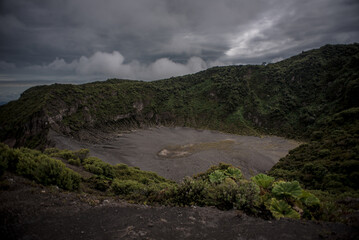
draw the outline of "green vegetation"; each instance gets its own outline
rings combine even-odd
[[[314,218],[315,214],[312,210],[318,210],[319,200],[312,194],[302,189],[297,182],[272,182],[264,188],[261,183],[244,179],[240,169],[227,164],[220,164],[211,168],[207,171],[191,178],[187,177],[179,184],[165,179],[152,172],[141,171],[140,169],[121,164],[113,166],[105,163],[94,157],[88,157],[88,152],[85,148],[78,151],[59,150],[52,148],[42,152],[26,148],[14,149],[0,143],[1,152],[0,159],[3,172],[7,170],[28,178],[45,185],[55,185],[65,190],[82,191],[100,195],[115,196],[137,203],[153,204],[157,203],[181,206],[215,206],[220,209],[226,210],[234,208],[262,217]],[[74,161],[76,155],[80,165],[70,170],[70,163]],[[272,179],[262,174],[252,179]],[[7,163],[12,163],[11,167]]]
[[[288,218],[300,219],[300,214],[291,208],[289,204],[282,200],[278,200],[272,197],[270,205],[270,210],[274,217],[278,219],[287,217]]]
[[[277,196],[286,198],[287,197],[291,198],[289,197],[297,198],[301,195],[302,191],[301,186],[300,188],[299,182],[295,181],[291,182],[279,182],[275,184],[272,190],[273,194]]]
[[[27,178],[31,179],[39,183],[46,185],[56,185],[61,188],[68,190],[75,190],[79,188],[80,180],[80,175],[68,168],[59,160],[51,158],[37,150],[32,150],[27,148],[13,149],[10,148],[6,145],[0,143],[1,161],[1,167],[6,166],[1,171],[7,170],[7,169]]]
[[[274,181],[275,179],[272,177],[271,177],[261,173],[251,178],[252,181],[254,182],[260,187],[264,189],[268,189]]]
[[[359,108],[351,108],[351,109],[340,112],[330,117],[328,117],[321,131],[315,131],[312,135],[312,140],[289,152],[287,156],[283,158],[271,169],[270,174],[277,178],[300,181],[306,188],[328,191],[334,194],[345,192],[358,191],[359,173]]]

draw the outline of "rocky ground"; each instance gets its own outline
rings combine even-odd
[[[266,220],[250,217],[238,211],[221,211],[214,208],[204,207],[184,207],[150,206],[130,204],[118,199],[84,194],[64,192],[56,187],[44,187],[23,178],[10,174],[6,174],[1,178],[0,189],[0,233],[1,239],[99,239],[269,239],[356,239],[359,235],[359,230],[353,226],[348,226],[343,224],[306,221],[300,221],[283,219],[279,220]]]

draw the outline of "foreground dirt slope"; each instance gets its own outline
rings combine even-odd
[[[247,216],[237,211],[221,211],[211,208],[188,207],[184,208],[176,207],[153,207],[129,204],[119,200],[63,192],[55,187],[42,187],[22,178],[12,175],[5,175],[1,181],[0,232],[1,239],[277,239],[355,239],[359,234],[358,230],[353,227],[340,224],[311,222],[311,221],[276,220],[268,221]]]

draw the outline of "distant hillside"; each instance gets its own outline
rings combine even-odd
[[[22,94],[19,100],[0,106],[0,140],[12,146],[26,146],[34,148],[42,148],[50,144],[46,137],[49,129],[79,138],[84,130],[107,130],[136,128],[148,125],[173,125],[213,129],[227,132],[253,135],[272,134],[305,140],[315,139],[316,143],[309,143],[308,151],[296,150],[277,165],[272,173],[278,176],[298,179],[309,185],[313,180],[304,180],[303,174],[309,167],[302,162],[322,160],[335,161],[352,160],[345,172],[335,173],[344,176],[352,176],[349,181],[358,180],[357,165],[359,153],[358,142],[359,71],[359,43],[350,45],[327,45],[315,50],[307,51],[278,63],[262,66],[256,65],[215,67],[195,74],[150,82],[111,79],[104,82],[97,82],[80,85],[55,84],[48,86],[33,87]],[[331,149],[336,149],[336,154],[341,157],[332,159]],[[319,186],[324,189],[340,187],[333,182],[333,186]],[[299,175],[289,175],[283,170],[290,171],[295,170]],[[340,182],[341,177],[335,176],[336,182]],[[297,162],[291,158],[306,160]],[[358,188],[350,184],[349,188]],[[346,135],[345,140],[339,140]],[[352,139],[348,144],[346,139]],[[329,153],[324,151],[329,148]]]

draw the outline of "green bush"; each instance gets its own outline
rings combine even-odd
[[[239,189],[237,183],[231,184],[222,183],[222,184],[215,185],[208,189],[208,200],[206,201],[208,205],[213,205],[220,209],[225,210],[223,209],[228,210],[233,208],[237,200],[237,197],[239,197]]]
[[[69,150],[60,150],[60,151],[52,153],[51,152],[49,156],[55,157],[59,157],[66,160],[72,159],[76,159],[77,158],[75,153],[73,151]]]
[[[237,183],[239,187],[239,196],[237,196],[236,202],[234,206],[238,209],[241,209],[251,213],[258,205],[260,196],[260,190],[258,186],[254,183],[246,180],[242,180]]]
[[[206,200],[208,195],[208,183],[200,179],[193,179],[188,177],[183,180],[183,181],[178,187],[175,194],[175,203],[181,206],[187,206],[196,205],[203,206],[206,204]]]
[[[54,156],[61,151],[60,149],[56,148],[46,148],[43,153],[46,155]]]
[[[137,181],[133,180],[120,180],[116,178],[112,181],[111,189],[115,194],[120,195],[129,195],[135,193],[144,193],[146,190],[146,185],[142,184]]]
[[[105,163],[100,159],[96,157],[89,157],[83,160],[83,165],[86,170],[97,175],[102,175],[110,178],[114,178],[115,176],[115,172],[113,166],[107,163]]]
[[[85,164],[84,167],[86,170],[94,174],[99,175],[103,175],[103,171],[101,167],[91,164]]]
[[[147,171],[143,171],[136,167],[130,167],[124,164],[118,164],[114,166],[113,165],[114,173],[116,178],[125,180],[128,179],[134,180],[142,182],[147,185],[151,184],[170,183],[174,183],[160,176],[155,173]]]
[[[80,159],[81,162],[86,158],[88,157],[89,151],[88,149],[81,149],[77,151],[66,150],[62,150],[55,148],[48,148],[44,150],[44,154],[48,155],[52,157],[58,157],[66,160],[75,159]]]
[[[103,192],[107,191],[111,186],[111,181],[109,179],[102,176],[95,176],[86,180],[86,182],[90,184],[90,187]]]
[[[220,209],[224,209],[228,210],[234,208],[243,210],[247,212],[251,212],[257,205],[259,198],[259,190],[258,186],[251,182],[244,180],[239,181],[241,182],[230,182],[232,183],[225,182],[216,185],[212,185],[208,190],[207,205],[213,205]]]
[[[69,164],[77,166],[81,166],[81,161],[78,157],[77,159],[69,159],[68,162]]]
[[[68,190],[73,190],[78,189],[81,179],[79,175],[73,171],[69,169],[59,160],[51,158],[45,155],[38,151],[27,149],[16,149],[14,151],[18,158],[18,162],[16,168],[16,172],[21,175],[29,178],[34,180],[39,183],[46,185],[56,185],[61,188]]]
[[[89,150],[87,149],[81,149],[79,150],[74,152],[74,155],[78,158],[79,158],[81,162],[88,157],[89,153]]]

